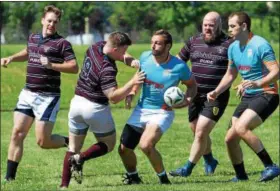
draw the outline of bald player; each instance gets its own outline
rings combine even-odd
[[[224,112],[229,99],[229,88],[213,102],[207,102],[207,93],[215,89],[221,80],[224,74],[226,73],[228,60],[227,53],[228,48],[232,40],[222,32],[222,23],[220,15],[216,12],[209,12],[204,17],[202,25],[202,33],[192,37],[188,40],[177,56],[179,58],[186,62],[191,60],[191,68],[192,72],[195,77],[198,87],[198,93],[189,107],[189,118],[190,126],[195,136],[191,149],[189,158],[185,165],[175,170],[170,172],[170,176],[181,176],[185,177],[191,175],[192,170],[202,156],[203,156],[204,160],[205,174],[208,175],[213,174],[219,162],[212,155],[210,134],[215,125]]]

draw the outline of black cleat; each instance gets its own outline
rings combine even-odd
[[[123,180],[122,180],[125,185],[139,184],[143,183],[141,179],[138,174],[139,173],[135,174],[129,175],[127,173],[123,175]]]
[[[83,167],[84,161],[82,161],[78,158],[80,158],[79,154],[74,154],[76,155],[72,155],[69,159],[71,168],[70,168],[72,175],[78,184],[81,184],[83,179]]]
[[[162,176],[158,176],[160,180],[160,184],[171,184],[171,183],[166,174]]]

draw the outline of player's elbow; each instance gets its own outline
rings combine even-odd
[[[69,69],[69,73],[77,74],[79,70],[78,64],[77,64],[76,60],[72,60],[68,62]]]

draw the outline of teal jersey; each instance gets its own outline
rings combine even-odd
[[[191,73],[187,65],[181,60],[174,56],[170,55],[171,56],[170,60],[166,63],[158,64],[155,60],[152,54],[152,51],[147,51],[141,54],[140,61],[140,69],[146,73],[146,77],[144,82],[142,86],[142,90],[138,104],[141,108],[152,109],[164,109],[168,106],[165,104],[163,96],[166,89],[172,86],[177,86],[181,80],[189,80],[191,77]]]
[[[255,35],[251,33],[252,37],[244,47],[240,47],[240,42],[237,40],[231,44],[228,50],[228,58],[232,63],[231,67],[235,67],[238,71],[244,80],[248,80],[255,81],[259,80],[266,76],[269,72],[266,65],[270,62],[276,61],[275,55],[273,50],[270,44],[263,38],[259,36]],[[266,86],[260,88],[250,89],[246,89],[245,92],[246,95],[254,95],[266,92],[269,93],[276,94],[278,91],[277,83],[272,83]]]

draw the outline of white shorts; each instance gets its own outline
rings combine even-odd
[[[146,124],[155,124],[159,126],[163,134],[169,127],[170,127],[174,119],[174,111],[168,111],[161,109],[144,109],[138,106],[137,105],[127,122],[127,124],[131,125],[136,128],[139,128],[139,130],[143,131],[146,126]]]
[[[30,90],[23,89],[20,94],[18,98],[18,101],[15,110],[16,111],[23,113],[29,116],[41,121],[46,121],[55,122],[60,106],[60,96],[56,96],[44,95],[42,94],[29,91]]]
[[[103,137],[106,136],[113,134],[115,131],[115,125],[114,123],[109,105],[104,105],[100,104],[90,101],[83,97],[76,95],[75,95],[73,99],[71,101],[70,110],[68,116],[69,121],[68,122],[69,128],[71,133],[78,135],[84,135],[86,134],[88,129],[92,132],[97,136]]]

